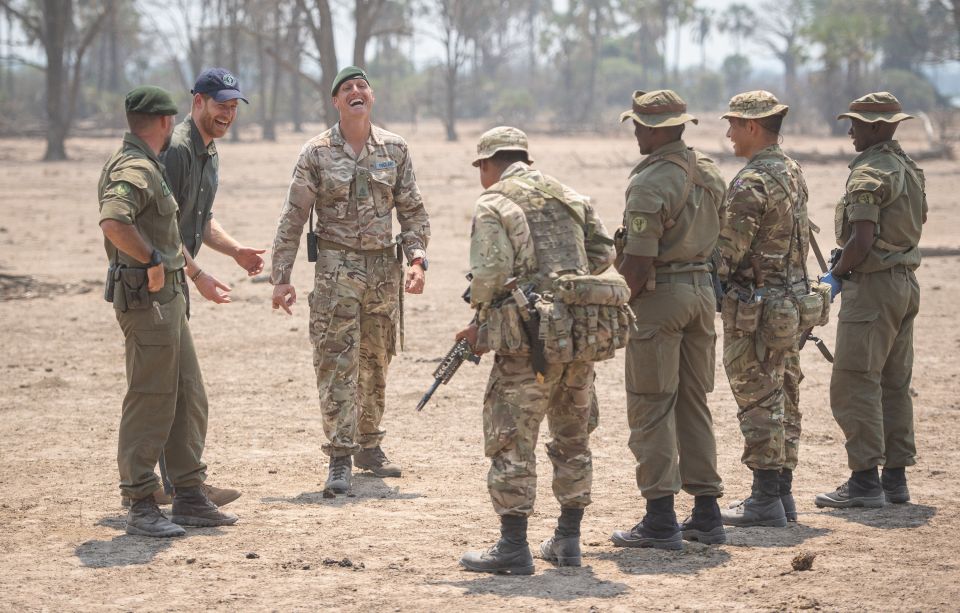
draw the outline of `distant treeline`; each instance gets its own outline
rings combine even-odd
[[[306,121],[334,122],[337,116],[329,102],[330,83],[340,66],[360,64],[369,70],[377,98],[376,116],[387,121],[441,120],[449,139],[457,139],[457,119],[483,117],[510,123],[543,121],[560,130],[608,130],[616,110],[626,106],[633,90],[669,87],[678,90],[695,110],[717,110],[736,92],[756,88],[770,89],[793,107],[791,129],[843,130],[833,119],[848,101],[870,90],[884,89],[894,92],[909,110],[928,112],[943,132],[949,104],[925,75],[938,65],[960,59],[960,0],[764,0],[733,4],[722,13],[702,6],[695,0],[233,0],[0,0],[0,134],[42,132],[48,138],[47,160],[66,158],[64,142],[72,128],[121,128],[123,94],[135,84],[152,83],[172,89],[185,103],[194,78],[205,66],[227,66],[237,74],[252,103],[231,135],[275,139],[277,124],[286,123],[298,131]],[[333,37],[353,33],[352,56],[339,58]],[[680,69],[681,48],[695,46],[700,64]],[[733,41],[732,53],[718,58],[717,35],[721,33]],[[426,44],[441,50],[435,61],[414,63]],[[783,67],[778,75],[756,70],[772,58]]]

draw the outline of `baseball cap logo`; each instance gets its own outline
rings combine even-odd
[[[222,78],[223,84],[229,87],[235,86],[237,82],[236,78],[230,73],[226,73]]]

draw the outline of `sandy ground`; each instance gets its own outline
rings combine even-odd
[[[39,141],[0,140],[0,274],[33,278],[3,278],[0,309],[0,610],[436,610],[443,609],[592,610],[685,609],[957,610],[960,597],[956,466],[960,460],[957,305],[960,301],[960,257],[929,257],[919,271],[923,305],[916,325],[915,396],[919,464],[909,472],[913,503],[876,510],[827,511],[814,508],[814,493],[832,489],[847,476],[842,436],[827,403],[830,369],[813,347],[803,353],[803,446],[795,483],[801,521],[785,529],[732,529],[726,546],[687,544],[682,552],[615,549],[607,539],[612,530],[631,527],[643,514],[627,440],[622,355],[598,367],[602,421],[593,438],[595,499],[584,520],[585,567],[559,570],[540,560],[534,577],[515,578],[472,574],[457,569],[463,550],[487,547],[497,536],[497,522],[485,492],[486,461],[482,453],[480,406],[490,361],[464,366],[452,385],[441,388],[423,414],[413,410],[454,333],[471,315],[458,297],[463,289],[472,203],[479,193],[478,176],[468,162],[481,126],[464,126],[461,143],[445,143],[434,125],[392,126],[409,138],[433,230],[427,292],[407,299],[407,348],[390,369],[385,450],[404,467],[404,478],[384,480],[365,474],[355,475],[353,496],[322,498],[325,470],[304,299],[313,276],[303,253],[293,276],[301,297],[291,318],[269,309],[269,284],[251,282],[234,263],[206,249],[199,258],[204,268],[234,286],[232,305],[195,304],[192,326],[212,408],[206,454],[212,483],[242,488],[244,496],[228,508],[242,517],[234,528],[188,530],[187,538],[160,540],[125,535],[117,488],[116,437],[124,384],[122,336],[99,292],[105,263],[97,221],[96,184],[100,168],[120,140],[74,139],[69,144],[72,162],[43,165]],[[282,133],[279,143],[221,143],[221,185],[215,212],[224,227],[246,244],[269,248],[291,169],[307,134]],[[627,128],[615,136],[601,138],[532,136],[537,166],[593,197],[608,227],[619,225],[626,175],[639,156]],[[960,248],[960,179],[955,161],[925,162],[931,212],[923,243],[928,248]],[[718,361],[716,391],[710,395],[719,443],[719,465],[730,500],[746,493],[750,473],[740,464],[741,442],[732,397]],[[833,203],[841,194],[847,168],[841,164],[807,166],[812,218],[825,229],[820,242],[829,246]],[[558,510],[547,478],[540,480],[537,512],[530,520],[530,541],[536,544],[551,533]],[[846,140],[787,138],[787,149],[854,154]],[[690,128],[689,142],[715,152],[724,146],[720,121]],[[812,571],[790,572],[790,559],[803,550],[817,554]],[[909,150],[924,146],[914,131],[903,139]],[[729,179],[740,165],[726,157],[721,168]],[[685,516],[692,499],[680,494],[678,513]],[[835,323],[821,332],[832,347]],[[540,469],[549,476],[549,463],[541,447]]]

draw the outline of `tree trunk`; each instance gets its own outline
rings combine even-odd
[[[318,49],[320,53],[320,60],[322,72],[320,81],[324,91],[320,94],[328,99],[324,107],[324,114],[327,125],[331,126],[338,122],[339,114],[329,101],[331,89],[338,70],[334,37],[334,25],[328,0],[315,0],[320,13]]]
[[[229,23],[229,41],[230,47],[229,51],[230,65],[230,70],[235,73],[239,73],[239,50],[240,26],[238,18],[239,7],[237,0],[234,0],[228,3]],[[241,140],[240,133],[241,117],[238,113],[232,125],[230,137],[231,142],[238,142]]]
[[[56,0],[43,0],[42,26],[43,30],[43,43],[47,61],[46,78],[46,111],[48,123],[47,132],[47,145],[44,161],[60,161],[66,159],[65,140],[68,128],[64,106],[64,95],[63,86],[66,81],[66,72],[64,64],[65,41],[73,18],[73,2],[64,2]]]

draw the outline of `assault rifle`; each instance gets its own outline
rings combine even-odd
[[[482,357],[475,354],[466,339],[459,339],[443,358],[433,374],[435,381],[424,395],[417,405],[416,410],[421,411],[437,389],[441,383],[446,385],[466,359],[476,365],[480,363]]]
[[[798,349],[802,350],[807,341],[812,341],[823,356],[829,363],[834,363],[834,357],[822,339],[812,334],[813,327],[804,331],[799,342]],[[809,234],[809,239],[810,245],[813,250],[819,265],[823,273],[827,273],[829,269],[819,246],[814,235],[814,231],[820,230],[811,224],[811,231]],[[838,256],[835,250],[833,255]],[[833,256],[830,262],[834,263]]]

